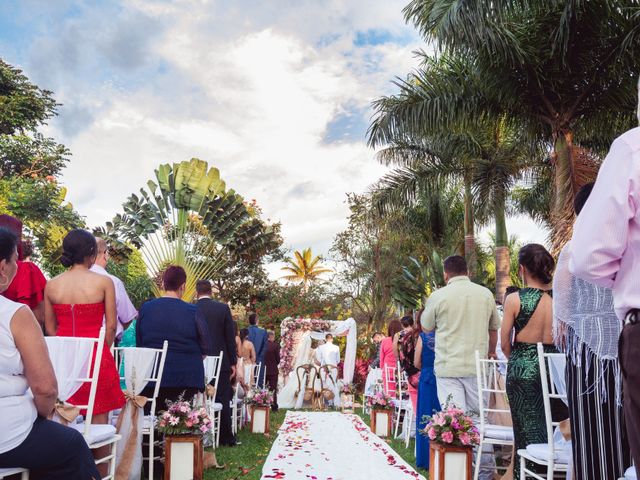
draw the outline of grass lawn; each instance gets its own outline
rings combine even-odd
[[[262,467],[277,435],[278,430],[284,419],[286,411],[281,409],[278,413],[271,413],[270,436],[251,434],[247,427],[239,433],[238,438],[242,445],[234,447],[219,447],[216,452],[219,464],[226,464],[226,470],[206,470],[204,476],[205,480],[260,480],[262,473]],[[415,440],[411,440],[409,448],[405,448],[404,441],[388,439],[387,443],[410,465],[415,466],[414,447]],[[362,414],[361,409],[358,413],[368,425],[370,416]],[[419,470],[421,474],[428,478],[427,471]]]

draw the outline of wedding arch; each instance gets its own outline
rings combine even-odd
[[[294,318],[288,317],[281,322],[281,345],[279,370],[283,387],[278,396],[279,404],[285,408],[288,403],[295,404],[294,393],[297,389],[297,383],[295,379],[295,370],[298,366],[313,362],[311,345],[313,340],[323,340],[328,332],[335,337],[346,336],[347,342],[343,362],[343,373],[342,382],[346,384],[352,383],[354,375],[357,346],[357,326],[353,317],[343,321],[318,319]]]

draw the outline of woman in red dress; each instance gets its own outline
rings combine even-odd
[[[109,412],[124,405],[125,399],[120,386],[119,377],[110,348],[114,341],[116,330],[116,312],[114,284],[110,278],[89,271],[96,258],[97,246],[95,237],[87,231],[78,229],[70,232],[63,240],[63,251],[61,262],[68,270],[50,281],[45,288],[45,327],[48,335],[57,336],[97,338],[104,321],[106,329],[105,346],[102,352],[92,424],[106,424]],[[68,401],[73,404],[86,405],[88,401],[90,385],[85,383]],[[96,450],[96,457],[101,458],[108,454],[108,446]]]

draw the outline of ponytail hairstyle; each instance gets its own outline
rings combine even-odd
[[[528,244],[521,248],[519,254],[519,264],[527,269],[530,274],[538,280],[545,284],[551,283],[553,276],[553,272],[555,268],[555,261],[549,252],[541,244]]]
[[[63,251],[60,261],[64,267],[68,268],[74,265],[81,264],[85,262],[87,258],[95,258],[97,251],[97,243],[96,239],[89,231],[81,229],[74,229],[65,236],[62,247]]]

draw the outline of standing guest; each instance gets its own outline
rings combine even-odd
[[[395,376],[397,373],[397,365],[398,359],[393,344],[393,340],[398,333],[402,330],[402,324],[397,318],[389,322],[387,331],[388,335],[381,341],[380,348],[380,368],[382,369],[384,390],[386,394],[395,397],[396,387]],[[389,369],[392,369],[394,373],[391,374]]]
[[[576,222],[571,245],[570,271],[577,277],[602,287],[612,289],[616,315],[624,324],[619,345],[619,359],[623,383],[623,400],[627,434],[637,474],[640,478],[640,386],[640,326],[638,312],[640,305],[640,285],[637,280],[637,273],[640,269],[640,186],[638,182],[640,175],[640,128],[634,128],[616,139],[600,169],[596,183],[590,196]]]
[[[265,329],[259,327],[259,321],[256,313],[251,313],[248,318],[249,322],[249,333],[248,338],[255,348],[256,362],[261,365],[262,370],[264,367],[264,355],[266,351],[267,333]],[[261,369],[259,373],[258,383],[259,387],[263,385],[263,373]]]
[[[370,363],[369,369],[380,368],[380,346],[383,339],[385,338],[383,333],[379,332],[375,332],[371,337],[372,341],[375,346],[375,354],[373,358]]]
[[[278,411],[277,395],[279,370],[278,368],[280,361],[280,347],[275,341],[275,333],[272,331],[268,331],[268,338],[265,356],[266,378],[268,387],[274,394],[274,400],[272,405],[272,409],[274,412]]]
[[[56,379],[41,329],[32,312],[23,305],[0,296],[0,387],[0,468],[29,468],[29,477],[33,479],[62,480],[77,480],[100,479],[99,474],[88,446],[82,435],[76,430],[46,419],[53,412],[58,393]],[[15,276],[18,267],[17,236],[8,229],[0,227],[0,293],[4,292]]]
[[[256,363],[256,352],[253,344],[249,339],[249,329],[245,328],[240,330],[240,337],[244,370],[245,383],[249,386],[255,386],[255,378],[253,368]]]
[[[431,294],[421,316],[422,329],[427,333],[435,329],[435,361],[434,368],[436,376],[438,396],[444,401],[450,397],[453,404],[466,411],[479,411],[479,403],[477,385],[475,351],[494,359],[497,340],[497,331],[500,327],[500,319],[491,291],[470,281],[466,260],[460,256],[450,256],[444,260],[444,275],[447,285]],[[495,468],[495,460],[492,455],[482,455],[481,464],[481,479],[492,478]]]
[[[0,215],[0,227],[5,227],[14,233],[18,239],[18,258],[16,275],[11,283],[1,295],[12,301],[27,305],[31,309],[39,323],[44,329],[44,292],[46,284],[46,280],[41,270],[35,264],[30,261],[24,261],[24,256],[23,245],[21,241],[22,233],[22,222],[16,218],[8,215]]]
[[[48,335],[65,337],[86,337],[97,338],[104,323],[105,327],[105,347],[102,351],[92,422],[98,424],[107,424],[109,412],[122,407],[125,402],[124,394],[120,388],[120,380],[111,351],[114,342],[116,330],[116,316],[115,289],[112,281],[108,278],[89,271],[97,255],[97,245],[95,237],[86,230],[76,229],[68,233],[63,240],[61,262],[68,270],[48,282],[45,291],[45,327]],[[90,384],[86,383],[68,400],[70,404],[85,405],[89,403]],[[96,449],[96,458],[104,458],[109,452],[109,446]],[[107,464],[102,464],[99,468],[104,476],[107,471]]]
[[[404,328],[398,335],[397,348],[397,353],[401,367],[406,374],[408,383],[407,388],[414,412],[417,411],[417,403],[418,389],[420,374],[420,369],[414,365],[416,345],[418,340],[421,329],[419,325],[414,326],[414,322],[412,316],[405,316],[400,320]]]
[[[514,465],[521,465],[517,451],[533,444],[546,443],[550,440],[547,435],[537,344],[542,341],[546,353],[558,352],[553,344],[552,327],[552,299],[551,284],[555,263],[551,255],[542,245],[528,244],[520,249],[519,255],[520,273],[526,287],[508,296],[506,300],[501,335],[501,347],[508,361],[506,388],[510,406],[514,433],[514,445],[516,454]],[[520,468],[514,468],[514,479],[520,479]],[[527,468],[536,469],[534,462],[527,462]]]
[[[242,342],[239,331],[238,322],[234,320],[234,328],[235,336],[236,352],[237,360],[235,381],[240,383],[243,391],[247,391],[248,387],[245,381],[244,368],[244,350],[242,346]]]
[[[182,395],[184,400],[190,401],[196,395],[204,391],[204,371],[203,358],[211,352],[210,339],[207,324],[196,306],[182,300],[187,278],[185,270],[179,266],[169,266],[163,274],[164,296],[145,303],[140,310],[137,323],[137,346],[157,349],[162,348],[164,340],[168,341],[168,348],[157,403],[159,409],[165,410],[167,400],[174,402]],[[143,391],[143,395],[149,396],[155,386],[149,384]]]
[[[211,284],[208,280],[199,280],[196,284],[196,290],[198,297],[197,306],[199,311],[206,321],[208,328],[212,349],[211,354],[216,356],[222,354],[222,361],[218,383],[218,387],[215,394],[215,402],[222,404],[220,428],[220,444],[227,446],[235,446],[237,442],[232,429],[230,401],[232,401],[233,393],[231,382],[236,373],[236,366],[237,362],[234,325],[230,309],[227,304],[213,300]]]
[[[573,457],[573,474],[575,480],[597,480],[616,479],[624,476],[625,470],[630,463],[630,453],[625,431],[621,395],[621,382],[618,358],[618,343],[622,325],[615,314],[612,290],[597,286],[575,277],[569,271],[569,260],[571,256],[571,242],[568,242],[560,253],[553,283],[554,337],[557,347],[567,354],[566,369]],[[593,183],[588,183],[576,195],[574,204],[575,214],[579,215],[593,188]]]
[[[436,379],[434,370],[435,352],[435,332],[426,333],[421,331],[416,344],[414,362],[416,368],[420,369],[416,414],[417,428],[421,430],[425,429],[426,423],[422,420],[426,416],[431,416],[435,412],[440,411],[441,407],[438,397]],[[429,438],[425,435],[416,435],[416,463],[419,468],[429,469]]]
[[[100,238],[96,238],[97,244],[97,254],[95,262],[90,270],[95,273],[108,277],[113,281],[115,289],[117,322],[116,327],[116,346],[120,343],[124,331],[135,318],[137,316],[137,312],[128,295],[123,282],[117,277],[108,273],[106,269],[109,257],[108,248],[106,241]]]

